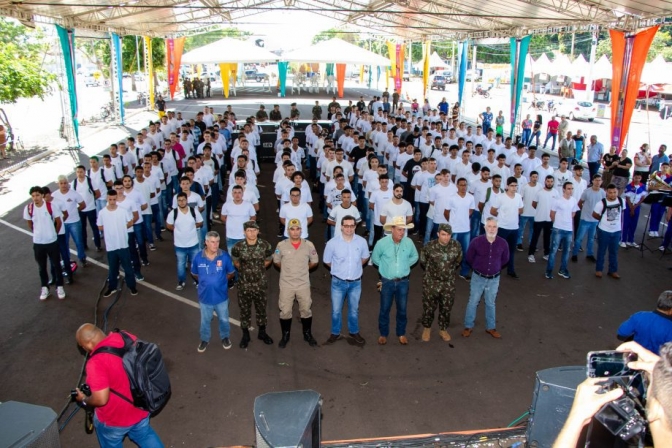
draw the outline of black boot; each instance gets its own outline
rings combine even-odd
[[[240,348],[243,349],[247,348],[250,341],[250,336],[249,329],[245,328],[242,329],[243,335],[242,339],[239,345]]]
[[[265,326],[260,325],[259,328],[258,339],[263,341],[265,344],[269,345],[273,344],[273,340],[272,339],[266,332],[266,326],[264,325]]]
[[[317,341],[313,337],[311,333],[312,321],[312,317],[307,318],[300,318],[303,326],[303,332],[304,340],[309,343],[310,346],[313,347],[317,346]]]
[[[285,348],[290,339],[290,336],[292,320],[291,318],[289,319],[280,319],[281,328],[282,332],[282,338],[279,343],[279,348]]]

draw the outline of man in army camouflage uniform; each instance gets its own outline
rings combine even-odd
[[[300,117],[300,112],[298,108],[297,107],[297,103],[293,103],[291,104],[290,115],[290,119],[294,120],[298,120]]]
[[[267,303],[266,293],[267,285],[265,270],[271,265],[273,252],[272,247],[267,241],[258,238],[259,226],[255,221],[246,221],[244,225],[245,239],[232,246],[231,255],[234,265],[238,271],[239,278],[238,283],[238,300],[240,308],[240,317],[243,336],[239,346],[246,349],[250,341],[249,327],[251,322],[251,308],[254,303],[256,315],[256,321],[259,328],[258,338],[268,345],[273,344],[273,340],[266,332],[267,317],[266,313]]]
[[[451,337],[447,331],[449,324],[451,311],[455,296],[455,282],[456,274],[460,268],[463,255],[461,246],[457,241],[452,239],[452,227],[448,224],[440,224],[438,228],[438,240],[433,240],[422,249],[420,256],[420,264],[425,270],[422,287],[422,303],[423,307],[422,324],[424,328],[422,338],[425,342],[430,340],[431,327],[437,305],[439,309],[438,321],[440,330],[439,334],[444,341],[450,341]]]
[[[312,111],[313,119],[316,119],[321,120],[322,118],[322,112],[323,114],[322,108],[319,104],[319,101],[315,101],[315,106],[313,106]]]

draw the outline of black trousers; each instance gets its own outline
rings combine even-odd
[[[384,234],[384,230],[383,226],[374,225],[374,232],[373,247],[375,247],[376,243],[382,238]]]
[[[549,255],[550,251],[550,240],[552,229],[552,221],[548,221],[536,222],[535,220],[533,227],[533,232],[532,239],[531,243],[529,247],[528,255],[534,255],[536,250],[539,237],[543,230],[543,245],[544,255]]]
[[[47,268],[47,260],[49,260],[53,266],[57,267],[54,273],[56,286],[63,286],[63,279],[62,272],[60,268],[60,250],[58,241],[47,244],[34,244],[33,246],[35,259],[38,265],[41,284],[42,287],[48,287],[49,278]]]

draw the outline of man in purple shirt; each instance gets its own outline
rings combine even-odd
[[[486,332],[495,338],[501,338],[501,334],[496,330],[495,307],[495,302],[498,291],[501,270],[509,262],[509,250],[506,240],[497,236],[498,226],[496,218],[490,217],[485,222],[485,234],[477,237],[471,241],[466,254],[467,263],[473,268],[473,275],[470,284],[470,296],[465,315],[465,328],[462,333],[462,337],[469,337],[472,333],[475,322],[477,308],[483,295],[485,299]]]

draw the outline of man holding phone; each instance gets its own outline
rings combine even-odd
[[[649,425],[649,429],[653,438],[654,446],[666,446],[672,438],[672,342],[668,342],[661,348],[659,356],[647,350],[635,342],[626,342],[617,348],[618,351],[631,352],[637,355],[638,360],[628,363],[628,367],[642,371],[648,376],[650,382],[646,406],[646,415]],[[564,448],[577,446],[582,430],[602,408],[606,404],[617,399],[622,396],[623,390],[619,388],[603,393],[601,385],[605,378],[587,378],[577,389],[574,402],[567,419],[553,446],[555,448]]]

